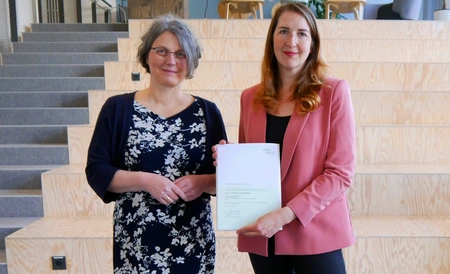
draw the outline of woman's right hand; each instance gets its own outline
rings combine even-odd
[[[217,145],[214,145],[213,147],[212,145],[212,153],[213,151],[212,157],[214,160],[213,164],[215,165],[213,166],[217,166],[217,160],[216,160],[218,155],[217,154]],[[218,145],[229,144],[231,144],[225,140],[222,139],[222,140],[218,142],[220,143]]]

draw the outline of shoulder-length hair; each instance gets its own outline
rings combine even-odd
[[[141,43],[138,49],[137,57],[140,64],[145,68],[148,73],[151,73],[147,62],[147,58],[155,40],[162,34],[167,31],[175,35],[178,39],[183,51],[186,53],[186,57],[187,73],[186,78],[189,79],[193,78],[194,71],[198,67],[201,56],[201,48],[197,39],[189,27],[180,19],[171,14],[166,14],[158,17],[154,20],[149,30],[141,38]]]
[[[326,75],[327,66],[320,54],[320,37],[316,19],[313,13],[305,4],[290,2],[280,6],[275,13],[270,24],[266,41],[264,55],[261,68],[261,84],[254,100],[255,105],[262,105],[266,111],[275,112],[279,97],[278,91],[281,87],[281,78],[278,63],[274,51],[274,34],[278,24],[280,16],[287,11],[293,12],[299,14],[305,18],[309,26],[312,41],[311,46],[311,51],[297,77],[294,88],[293,99],[299,107],[299,113],[311,112],[317,109],[320,104],[320,97],[318,93],[323,86]]]

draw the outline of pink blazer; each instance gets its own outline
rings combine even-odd
[[[328,77],[325,83],[326,87],[320,91],[321,105],[316,111],[301,116],[295,111],[292,115],[285,133],[281,163],[282,207],[289,206],[298,217],[275,234],[275,255],[299,255],[324,253],[350,246],[356,241],[353,231],[346,194],[346,190],[350,187],[355,168],[355,125],[349,85],[347,81]],[[264,143],[266,134],[266,113],[263,108],[257,109],[253,106],[253,100],[258,86],[254,86],[241,93],[241,110],[239,128],[239,143]],[[267,237],[250,237],[239,235],[238,240],[238,250],[267,256]]]

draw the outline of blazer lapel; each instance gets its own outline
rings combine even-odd
[[[289,167],[299,139],[305,125],[309,117],[310,113],[305,114],[300,116],[295,110],[288,124],[285,134],[283,142],[283,147],[281,163],[281,180],[282,182],[287,173]]]

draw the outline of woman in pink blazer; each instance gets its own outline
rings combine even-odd
[[[355,125],[349,85],[345,80],[338,80],[326,75],[326,65],[320,55],[320,39],[315,16],[308,7],[301,3],[288,3],[281,6],[276,12],[269,27],[262,66],[262,76],[261,83],[242,92],[239,137],[239,143],[256,143],[267,142],[280,144],[281,160],[282,208],[260,217],[256,223],[238,230],[238,249],[242,252],[249,252],[252,265],[256,274],[288,274],[295,273],[340,274],[346,271],[341,249],[354,244],[355,240],[345,191],[350,187],[355,167]]]

